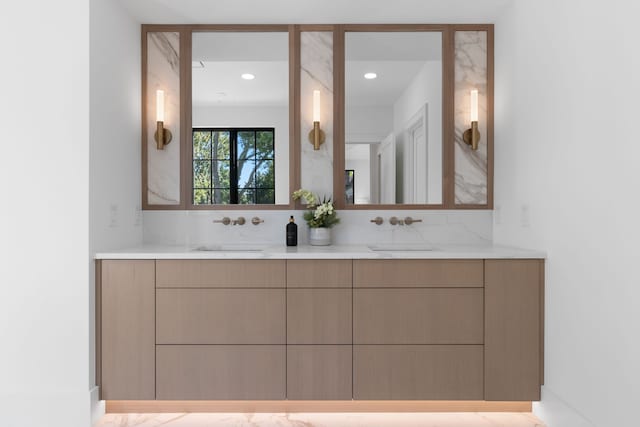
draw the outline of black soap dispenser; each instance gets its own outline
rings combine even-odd
[[[295,217],[291,216],[289,222],[286,226],[286,245],[289,246],[297,246],[297,224],[295,224],[294,218]]]

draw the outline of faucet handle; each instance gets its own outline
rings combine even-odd
[[[413,223],[422,222],[422,219],[413,219],[413,218],[409,216],[404,219],[404,223],[407,225],[411,225]]]
[[[254,225],[259,225],[260,223],[264,223],[264,219],[262,219],[256,216],[252,218],[251,223]]]
[[[379,225],[383,224],[384,221],[382,217],[378,216],[375,218],[370,220],[370,222],[377,224],[375,225]]]
[[[233,221],[233,225],[244,225],[246,221],[244,217],[240,216],[235,220]]]
[[[224,217],[220,220],[213,220],[213,223],[221,223],[226,226],[227,224],[228,226],[231,222],[231,219],[228,217]]]
[[[392,225],[404,225],[404,221],[403,219],[399,219],[395,216],[393,216],[389,219],[389,223]]]

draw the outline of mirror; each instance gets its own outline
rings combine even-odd
[[[289,136],[289,35],[285,32],[193,32],[192,37],[192,118],[191,165],[192,175],[191,204],[197,206],[238,204],[243,205],[259,205],[289,204],[289,165],[290,161]]]
[[[443,183],[442,92],[442,32],[345,32],[345,203],[358,205],[377,204],[441,204]]]

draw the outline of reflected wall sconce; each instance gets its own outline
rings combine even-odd
[[[480,133],[478,129],[478,90],[473,89],[475,90],[471,90],[470,97],[470,114],[471,128],[467,129],[463,134],[463,139],[465,143],[471,147],[474,151],[478,149],[478,145],[480,138]]]
[[[315,150],[319,150],[321,145],[325,140],[325,134],[320,128],[320,90],[313,90],[313,129],[310,131],[308,136],[309,140],[313,145]]]
[[[154,135],[154,138],[157,143],[157,150],[163,150],[165,145],[169,144],[172,139],[172,134],[169,130],[164,128],[164,114],[165,110],[164,105],[164,90],[156,90],[156,120],[157,124],[156,131]]]

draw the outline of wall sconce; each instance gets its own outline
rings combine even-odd
[[[325,134],[320,128],[320,90],[313,90],[313,130],[311,130],[308,136],[309,140],[313,145],[315,150],[319,150],[321,145],[325,140]]]
[[[169,130],[164,128],[164,114],[165,110],[164,105],[164,90],[156,90],[156,116],[157,126],[154,138],[157,143],[157,150],[163,150],[165,145],[169,144],[172,139],[172,134]]]
[[[478,129],[478,90],[471,90],[470,97],[470,114],[471,128],[467,129],[463,134],[463,139],[466,144],[470,145],[471,149],[475,151],[478,149],[478,145],[480,138],[480,133]]]

